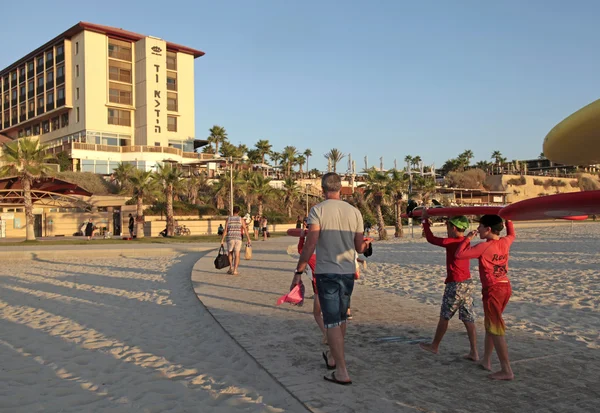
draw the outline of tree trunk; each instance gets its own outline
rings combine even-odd
[[[33,207],[31,193],[31,178],[23,176],[22,178],[24,197],[24,203],[26,222],[26,241],[32,241],[36,240],[34,228],[34,222]]]
[[[396,203],[396,215],[395,232],[395,236],[396,238],[401,237],[403,237],[403,231],[402,220],[401,213],[402,215],[401,207],[402,203],[400,200],[396,200],[395,205]]]
[[[262,217],[263,213],[263,202],[264,201],[260,200],[258,202],[258,215]]]
[[[287,206],[288,217],[291,218],[292,216],[292,206],[293,205],[289,204]]]
[[[137,199],[136,222],[136,238],[139,239],[144,238],[144,226],[143,203],[143,196],[139,195],[138,195]]]
[[[252,215],[251,213],[251,209],[252,205],[250,201],[247,201],[247,213]]]
[[[174,233],[174,224],[173,201],[173,186],[168,184],[166,193],[167,197],[167,208],[166,212],[167,218],[167,236],[172,237]]]
[[[376,206],[376,210],[377,216],[378,226],[379,240],[386,240],[387,238],[387,232],[385,228],[385,223],[383,217],[381,206],[382,205],[378,203]]]

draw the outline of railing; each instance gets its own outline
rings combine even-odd
[[[172,111],[178,111],[178,105],[177,103],[173,103],[167,102],[167,110]]]
[[[171,91],[177,91],[177,84],[175,83],[167,83],[167,89]]]
[[[211,154],[189,152],[185,152],[180,149],[171,147],[137,145],[129,146],[115,146],[77,142],[62,142],[50,146],[47,150],[50,153],[55,154],[61,152],[71,153],[72,150],[77,150],[100,151],[118,153],[133,153],[137,152],[164,153],[176,155],[189,159],[209,160],[215,157]]]
[[[129,96],[109,95],[109,101],[113,103],[121,104],[126,105],[130,105],[132,104],[132,100],[131,96],[130,96]]]
[[[132,82],[132,78],[131,73],[125,73],[119,72],[117,73],[109,73],[109,80],[113,80],[122,82],[126,83],[130,83]]]
[[[127,61],[131,61],[132,57],[132,55],[131,50],[110,50],[109,48],[109,57]]]

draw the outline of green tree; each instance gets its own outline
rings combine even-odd
[[[256,164],[261,163],[263,158],[262,157],[261,153],[256,149],[249,149],[247,153],[248,158],[250,163]]]
[[[285,167],[287,171],[286,177],[291,175],[291,170],[296,161],[296,158],[298,154],[296,147],[292,146],[287,146],[283,148],[282,158],[282,162]]]
[[[208,142],[214,145],[214,154],[219,153],[219,145],[227,141],[227,133],[224,127],[219,126],[215,125],[209,130],[210,134],[208,138]]]
[[[336,148],[334,148],[324,155],[325,158],[330,161],[333,169],[333,172],[336,173],[337,171],[337,165],[345,156],[343,153]]]
[[[240,148],[234,145],[227,141],[224,141],[221,146],[220,151],[221,156],[225,157],[226,158],[233,157],[238,158],[242,156],[243,155],[240,150]]]
[[[275,195],[275,189],[269,184],[272,179],[264,177],[260,174],[255,174],[249,182],[248,181],[249,190],[256,196],[256,200],[258,204],[258,215],[263,215],[263,208],[266,201],[272,199]]]
[[[311,150],[312,149],[306,149],[303,153],[306,159],[306,170],[309,171],[309,159],[313,154]]]
[[[408,187],[408,181],[403,171],[392,169],[389,173],[390,178],[386,192],[390,194],[395,206],[395,237],[403,237],[402,217],[401,219],[403,200],[403,193],[407,191]]]
[[[174,221],[173,200],[175,192],[181,189],[183,175],[181,171],[167,163],[163,165],[158,165],[157,169],[152,176],[157,186],[163,189],[166,199],[167,236],[171,237],[174,233]]]
[[[269,142],[269,140],[259,140],[255,145],[256,150],[257,150],[260,155],[261,159],[261,163],[265,164],[265,156],[270,154],[271,152],[272,146]]]
[[[127,164],[122,162],[113,170],[113,175],[115,179],[118,183],[119,192],[123,192],[125,189],[129,181],[129,178],[133,173],[136,168],[131,164]]]
[[[299,167],[299,172],[301,178],[303,175],[303,166],[306,162],[306,159],[304,155],[300,155],[296,157],[296,162]]]
[[[251,214],[252,206],[256,199],[256,197],[250,184],[253,178],[257,173],[251,170],[246,170],[241,172],[240,180],[239,185],[239,190],[244,199],[244,202],[247,208],[247,212]]]
[[[371,168],[367,170],[366,182],[360,186],[365,188],[365,198],[373,204],[375,210],[377,222],[379,229],[379,239],[383,240],[387,239],[387,232],[385,228],[385,224],[382,211],[382,206],[388,202],[390,197],[389,188],[390,178],[387,173],[381,172],[375,168]]]
[[[298,199],[300,194],[300,189],[295,180],[291,177],[286,177],[283,184],[284,203],[287,210],[288,217],[292,218],[292,211],[294,204]]]
[[[33,206],[31,187],[34,180],[43,176],[48,175],[52,170],[48,167],[47,162],[52,159],[52,156],[46,152],[46,147],[40,145],[39,141],[29,138],[23,138],[15,141],[4,144],[0,162],[2,166],[0,169],[0,176],[17,176],[20,178],[23,188],[25,214],[26,218],[26,241],[35,240]]]
[[[144,237],[144,209],[143,207],[144,199],[153,195],[156,189],[156,184],[152,177],[152,173],[149,171],[144,171],[140,169],[136,169],[127,177],[128,181],[132,188],[133,192],[133,197],[136,202],[136,237],[139,239]]]
[[[271,152],[269,155],[273,163],[273,165],[274,167],[278,165],[279,165],[279,162],[282,158],[282,154],[278,152]]]

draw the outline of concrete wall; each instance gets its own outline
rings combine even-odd
[[[495,175],[486,177],[486,183],[492,191],[498,191],[505,190],[510,193],[507,196],[507,203],[514,203],[526,199],[533,198],[543,195],[550,195],[558,193],[580,192],[578,186],[572,187],[570,183],[577,180],[573,178],[562,178],[538,176],[524,176],[526,182],[525,185],[520,185],[508,184],[508,181],[512,179],[518,180],[522,177],[519,175]],[[565,182],[566,185],[557,187],[540,185],[535,184],[534,181],[545,183],[550,180]]]

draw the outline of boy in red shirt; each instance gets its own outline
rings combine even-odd
[[[456,253],[456,259],[478,259],[479,265],[480,278],[482,285],[483,304],[485,317],[484,322],[486,331],[484,356],[481,364],[484,369],[491,370],[491,356],[495,347],[501,366],[501,370],[488,376],[489,378],[499,380],[512,380],[514,376],[509,361],[507,345],[504,337],[505,331],[505,326],[502,315],[511,295],[511,287],[507,274],[510,247],[515,238],[515,231],[511,221],[506,221],[507,236],[503,237],[498,236],[504,227],[501,217],[496,215],[484,215],[480,220],[480,224],[477,230],[470,233],[460,245]],[[469,242],[477,233],[485,242],[472,247]]]
[[[429,243],[446,249],[446,260],[447,274],[443,299],[440,313],[440,317],[432,344],[421,343],[420,347],[424,350],[437,354],[443,337],[447,330],[450,318],[459,310],[459,318],[464,324],[470,341],[470,353],[464,357],[477,362],[478,356],[476,338],[475,315],[473,309],[473,301],[472,296],[475,287],[471,278],[468,260],[456,260],[455,254],[461,243],[465,240],[464,231],[469,228],[469,220],[463,216],[451,217],[447,223],[447,238],[435,237],[430,228],[427,211],[423,210],[422,214],[424,235]]]

